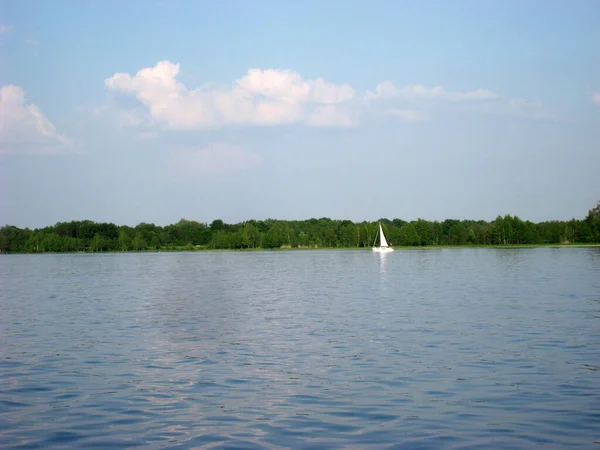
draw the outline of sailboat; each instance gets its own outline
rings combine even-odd
[[[372,248],[374,252],[386,253],[394,251],[394,249],[388,245],[388,244],[382,229],[381,223],[379,223],[379,229],[378,234],[380,237],[380,246],[375,248],[375,244],[377,240],[377,236],[376,234],[374,245],[373,243],[373,248]]]

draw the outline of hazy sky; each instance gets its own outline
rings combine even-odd
[[[0,0],[0,224],[39,227],[62,221],[86,219],[134,225],[140,222],[172,223],[184,218],[207,222],[219,217],[228,222],[265,218],[298,219],[321,217],[375,220],[381,217],[411,219],[492,219],[505,213],[536,221],[585,216],[600,198],[600,2],[594,0],[414,1],[196,1],[84,1]]]

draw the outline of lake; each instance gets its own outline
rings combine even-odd
[[[156,253],[0,256],[0,446],[4,448],[192,448],[409,448],[413,449],[466,448],[600,448],[600,248],[539,248],[535,249],[453,249],[399,250],[385,256],[368,251],[325,251]]]

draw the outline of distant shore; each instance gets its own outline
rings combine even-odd
[[[0,253],[88,253],[199,251],[243,251],[325,249],[368,249],[380,243],[383,235],[396,249],[475,248],[520,248],[594,246],[600,243],[600,202],[585,218],[562,221],[548,221],[536,223],[508,215],[496,217],[493,221],[447,219],[441,222],[421,219],[406,221],[399,218],[357,222],[324,217],[304,220],[252,220],[231,224],[215,219],[210,224],[183,219],[173,224],[161,226],[150,223],[140,223],[134,227],[105,222],[96,222],[88,220],[64,222],[42,228],[30,229],[7,225],[0,228]]]
[[[0,255],[33,255],[82,254],[117,254],[140,253],[215,253],[232,252],[236,253],[259,252],[321,251],[371,251],[372,247],[302,247],[262,248],[226,249],[199,247],[195,248],[183,247],[178,248],[169,248],[138,250],[87,251],[57,252],[45,251],[47,252],[0,252]],[[525,244],[503,245],[442,245],[420,246],[392,246],[395,250],[400,251],[455,249],[523,249],[546,248],[599,248],[600,244],[580,243],[572,244]]]

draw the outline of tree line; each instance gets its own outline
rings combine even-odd
[[[267,219],[263,220],[250,220],[235,224],[228,224],[218,219],[209,224],[183,219],[176,223],[162,227],[149,223],[141,223],[134,227],[86,220],[56,223],[55,225],[37,229],[20,228],[8,225],[0,227],[0,253],[90,252],[225,249],[327,248],[360,248],[373,246],[380,222],[389,243],[394,246],[501,245],[600,243],[600,201],[597,206],[589,211],[585,218],[566,221],[549,221],[534,223],[511,215],[499,216],[491,222],[480,220],[457,220],[431,221],[420,219],[408,222],[401,219],[356,222],[326,218],[297,221]]]

